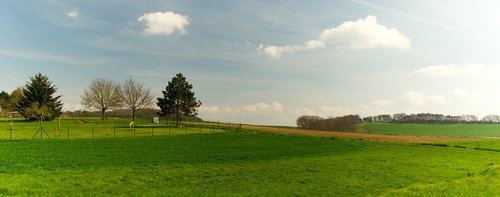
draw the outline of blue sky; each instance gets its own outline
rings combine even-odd
[[[500,4],[495,1],[365,1],[361,0],[341,1],[193,1],[189,0],[155,1],[75,1],[34,0],[3,2],[0,11],[0,90],[11,91],[26,82],[29,77],[39,72],[48,75],[57,86],[67,110],[81,109],[80,96],[90,81],[96,78],[107,78],[121,83],[130,77],[151,88],[158,97],[168,81],[177,73],[183,73],[193,85],[197,96],[204,103],[199,113],[203,119],[261,124],[293,125],[298,116],[308,114],[324,116],[337,116],[349,114],[371,115],[380,114],[432,112],[455,115],[470,114],[481,116],[500,113],[500,95],[496,90],[500,81],[496,74],[500,72],[498,53],[500,46],[500,15],[496,9]]]

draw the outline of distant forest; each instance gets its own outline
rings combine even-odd
[[[410,114],[399,113],[392,115],[381,115],[364,117],[362,122],[369,123],[383,122],[406,123],[446,123],[450,124],[459,123],[500,123],[500,116],[496,115],[488,115],[478,120],[478,116],[465,114],[460,116],[455,116],[439,114],[426,113]]]

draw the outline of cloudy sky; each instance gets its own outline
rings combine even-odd
[[[306,114],[329,116],[356,114],[363,116],[381,114],[430,112],[454,115],[473,114],[480,116],[500,113],[500,14],[498,1],[417,0],[401,1],[328,0],[308,1],[223,0],[211,1],[178,0],[146,1],[109,1],[93,0],[81,1],[29,0],[25,1],[5,1],[0,8],[0,90],[10,92],[27,81],[29,77],[39,72],[47,75],[56,84],[63,99],[65,110],[81,109],[80,96],[91,80],[97,78],[106,78],[119,82],[132,78],[151,88],[158,97],[167,83],[176,73],[183,73],[193,85],[197,98],[204,102],[199,112],[202,119],[274,125],[293,125],[298,116]]]

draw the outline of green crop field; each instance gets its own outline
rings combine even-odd
[[[131,137],[105,137],[93,139],[11,140],[0,141],[0,195],[33,196],[101,196],[118,195],[141,196],[344,196],[439,196],[443,195],[454,196],[499,196],[500,151],[500,141],[484,141],[456,142],[444,144],[416,144],[379,142],[265,133],[245,130],[231,130],[226,132],[206,133],[186,135],[171,135]],[[487,144],[482,149],[476,147],[482,143]]]
[[[358,127],[358,132],[367,133],[379,134],[400,135],[409,135],[432,136],[479,136],[500,137],[500,124],[407,124],[385,123],[372,123],[368,124],[363,124]]]

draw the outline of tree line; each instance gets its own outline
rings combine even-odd
[[[486,115],[480,119],[474,115],[465,114],[458,116],[447,115],[439,114],[426,113],[408,114],[402,113],[398,113],[391,116],[392,115],[385,114],[381,115],[364,117],[362,121],[366,123],[379,122],[407,123],[445,123],[449,124],[468,123],[500,123],[500,116],[496,115]]]
[[[357,115],[350,115],[339,117],[331,117],[325,118],[318,116],[312,116],[307,115],[297,118],[296,123],[299,128],[313,130],[337,131],[342,132],[352,132],[356,131],[357,124],[362,122],[362,119]]]
[[[10,94],[4,91],[0,92],[0,107],[5,116],[12,112],[16,111],[28,120],[51,120],[62,115],[62,95],[56,95],[57,89],[53,82],[45,75],[39,73],[29,78],[31,79],[22,87],[19,87]],[[99,110],[102,119],[105,119],[105,112],[109,110],[118,110],[126,108],[132,112],[132,121],[134,121],[137,111],[151,108],[155,102],[150,89],[145,87],[140,83],[132,79],[126,80],[122,85],[107,79],[98,78],[91,81],[81,96],[81,104],[86,107],[92,109]],[[176,126],[180,125],[181,117],[192,117],[197,115],[197,110],[201,105],[201,101],[196,99],[195,94],[192,90],[193,87],[181,73],[177,73],[168,83],[161,97],[156,98],[156,104],[160,109],[157,114],[163,117],[175,115],[176,121]]]

